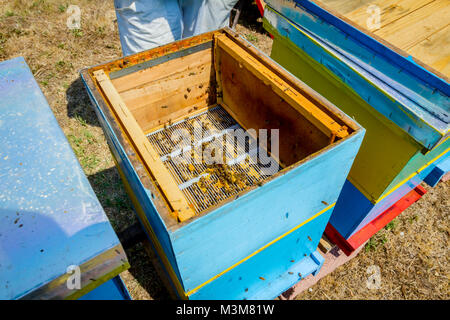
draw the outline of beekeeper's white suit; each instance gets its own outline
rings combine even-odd
[[[115,6],[122,49],[124,55],[128,55],[162,45],[179,39],[214,30],[228,25],[231,10],[238,0],[115,0]]]

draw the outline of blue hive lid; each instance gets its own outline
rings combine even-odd
[[[427,149],[431,149],[442,141],[449,133],[450,111],[450,87],[446,79],[435,74],[424,68],[414,61],[411,56],[406,56],[349,23],[330,13],[312,1],[304,0],[267,0],[266,3],[280,15],[287,19],[297,26],[299,31],[305,33],[308,37],[322,46],[340,61],[367,80],[396,103],[390,105],[372,104],[375,109],[401,128]],[[274,25],[277,29],[277,21],[270,21]],[[367,96],[363,93],[361,97],[367,101]]]
[[[17,58],[0,63],[0,246],[0,299],[37,298],[71,298],[80,296],[116,275],[129,266],[123,249],[66,138],[58,124],[43,94],[23,58]],[[79,266],[81,273],[81,290],[74,290],[66,285],[68,277],[67,268],[72,265]]]

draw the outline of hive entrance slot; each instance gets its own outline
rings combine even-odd
[[[247,135],[240,125],[219,105],[192,117],[185,119],[170,126],[152,132],[147,135],[150,142],[159,155],[161,160],[172,175],[180,189],[198,213],[210,208],[250,187],[261,183],[264,179],[280,170],[279,164],[272,158],[258,161],[258,154],[263,153],[267,156],[266,150],[261,149],[254,137]]]

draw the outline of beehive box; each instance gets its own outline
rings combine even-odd
[[[274,298],[301,278],[317,270],[323,260],[315,250],[363,137],[364,130],[335,107],[293,77],[229,29],[223,29],[173,43],[118,60],[83,70],[82,77],[94,104],[125,185],[137,212],[180,298],[201,299],[227,298],[234,299]],[[210,145],[218,142],[227,156],[225,162],[204,163],[205,150],[212,156]],[[244,144],[230,144],[224,140],[228,132],[239,132],[247,137]],[[264,166],[259,155],[266,155],[272,165]],[[173,135],[180,132],[189,133],[187,141]],[[270,141],[264,140],[262,128],[269,130]],[[191,160],[187,163],[178,160],[183,155]],[[279,140],[271,135],[278,130]]]
[[[24,59],[21,57],[0,62],[0,275],[0,300],[21,299],[87,299],[112,297],[112,292],[120,292],[125,299],[126,291],[118,275],[128,268],[129,264],[123,248],[66,138]],[[97,295],[106,287],[108,294]]]
[[[360,30],[350,22],[325,10],[313,1],[269,0],[265,10],[264,27],[275,36],[271,57],[359,122],[367,130],[365,138],[334,211],[330,223],[345,240],[349,238],[415,188],[433,169],[436,165],[447,157],[450,145],[448,130],[450,103],[448,97],[450,89],[443,75],[437,75],[427,67],[409,58],[400,50],[365,31]]]

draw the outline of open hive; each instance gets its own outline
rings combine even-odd
[[[128,67],[129,61],[122,62],[119,70],[113,70],[118,66],[110,64],[109,69],[91,70],[99,88],[113,110],[153,178],[157,183],[172,213],[181,221],[188,219],[263,183],[265,179],[321,149],[349,135],[353,130],[338,117],[308,95],[277,75],[277,71],[264,64],[247,51],[248,47],[226,33],[216,33],[204,42],[150,61]],[[276,168],[264,170],[264,165],[259,160],[262,153],[270,158],[270,140],[261,143],[258,136],[261,129],[278,130],[279,135],[277,155],[272,158],[277,163]],[[223,161],[210,162],[205,163],[205,149],[215,144],[222,145]],[[228,142],[224,137],[230,130],[247,137],[246,143]],[[181,144],[171,136],[181,130],[190,134],[189,143]],[[176,161],[187,155],[189,162]],[[200,128],[196,135],[194,127]],[[219,150],[217,146],[211,149]]]
[[[364,136],[364,130],[344,114],[229,29],[222,29],[183,40],[84,70],[82,75],[124,183],[138,215],[179,296],[194,299],[273,298],[298,280],[298,274],[305,276],[320,269],[321,258],[316,248],[330,216],[337,198]]]

